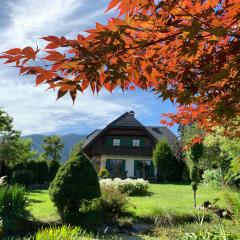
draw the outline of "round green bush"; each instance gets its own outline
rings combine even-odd
[[[55,204],[59,212],[63,222],[75,224],[78,222],[80,214],[79,207],[84,201],[89,200],[100,197],[100,187],[97,174],[93,166],[90,161],[86,156],[81,153],[76,158],[69,161],[59,169],[56,176],[52,182],[50,186],[49,192],[51,199]]]
[[[27,186],[31,184],[34,184],[35,182],[35,176],[33,172],[29,170],[25,169],[21,169],[23,170],[18,170],[13,172],[13,183],[21,184],[22,185]]]
[[[102,170],[101,168],[98,174],[99,178],[110,178],[111,177],[109,171],[107,169],[103,168]]]
[[[60,168],[60,163],[58,161],[52,160],[54,161],[50,161],[48,165],[49,175],[49,180],[52,181],[53,181],[53,180],[55,177],[57,173],[59,168]]]

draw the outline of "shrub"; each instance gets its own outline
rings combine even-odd
[[[60,163],[57,161],[53,160],[51,161],[50,161],[48,165],[49,179],[51,181],[54,179],[57,173],[59,168],[60,168]]]
[[[115,215],[120,214],[125,212],[128,205],[127,195],[126,193],[122,193],[119,189],[114,187],[114,185],[109,185],[105,184],[107,185],[101,185],[101,193],[102,195],[100,199],[100,205],[104,213],[106,213]]]
[[[55,204],[59,212],[63,222],[73,223],[77,223],[79,218],[79,208],[82,202],[86,200],[91,200],[100,197],[100,186],[98,180],[97,174],[93,166],[88,158],[84,154],[79,154],[76,158],[69,161],[59,169],[56,176],[50,186],[49,192],[51,199]]]
[[[2,219],[3,226],[4,230],[12,229],[16,225],[26,218],[29,214],[26,208],[27,206],[27,200],[28,200],[26,191],[25,191],[24,187],[23,187],[16,185],[11,186],[7,185],[3,185],[5,186],[0,187],[0,219]]]
[[[213,187],[220,187],[222,184],[222,175],[220,170],[219,169],[215,169],[213,170],[205,170],[202,176],[203,180],[203,183],[207,185],[209,185]]]
[[[32,160],[32,161],[27,162],[26,165],[26,169],[27,169],[33,172],[35,176],[34,183],[37,183],[38,179],[39,172],[38,169],[38,164],[37,162]]]
[[[25,164],[21,162],[22,163],[18,163],[14,165],[12,171],[14,171],[26,169],[26,168]]]
[[[226,191],[224,193],[225,202],[227,203],[228,210],[229,209],[233,215],[233,219],[236,223],[240,224],[240,194],[237,194],[237,196],[235,196],[230,193]]]
[[[35,183],[35,176],[33,172],[29,170],[25,169],[21,169],[23,170],[18,170],[13,172],[13,183],[16,183],[22,185],[27,186],[31,184]]]
[[[84,240],[93,239],[92,235],[90,234],[88,234],[84,231],[80,229],[82,228],[76,227],[72,228],[68,226],[61,226],[63,227],[53,228],[49,228],[41,230],[36,234],[35,239],[36,240],[57,240],[55,239],[62,240]]]
[[[99,178],[105,178],[103,179],[107,178],[110,178],[111,177],[109,171],[106,169],[104,168],[100,170],[98,174]]]
[[[224,229],[221,229],[217,231],[203,231],[205,232],[200,231],[196,233],[185,233],[185,235],[180,239],[185,240],[238,240],[240,239],[240,235],[231,233],[227,233]]]
[[[186,166],[184,166],[182,173],[182,181],[185,183],[189,183],[190,181],[190,175],[189,168]]]
[[[143,179],[129,179],[131,178],[125,179],[123,180],[119,178],[116,178],[112,180],[110,179],[106,179],[100,180],[100,182],[101,188],[107,185],[111,185],[115,188],[117,188],[120,192],[129,194],[129,195],[133,196],[146,195],[148,192],[149,186],[149,182]]]
[[[0,239],[3,239],[3,224],[1,218],[0,221]]]
[[[37,183],[42,184],[48,181],[49,179],[48,170],[48,166],[46,161],[39,161],[37,162],[38,166],[38,176]]]

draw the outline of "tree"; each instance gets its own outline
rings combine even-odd
[[[15,145],[18,157],[17,158],[17,162],[21,162],[25,163],[32,160],[37,156],[37,152],[32,150],[32,140],[30,139],[26,139],[18,138]]]
[[[19,143],[20,132],[14,130],[13,127],[13,120],[7,113],[0,109],[0,176],[2,176],[2,171],[3,165],[7,164],[11,164],[17,161],[19,147],[18,143]]]
[[[61,142],[61,138],[59,136],[53,135],[54,136],[49,136],[45,138],[44,137],[42,148],[43,146],[45,156],[50,160],[55,161],[56,161],[60,162],[62,154],[62,149],[64,146],[65,145]]]
[[[191,157],[190,157],[192,164],[191,164],[192,166],[190,170],[190,175],[192,188],[194,193],[194,207],[198,206],[197,205],[196,197],[196,193],[198,188],[198,185],[200,181],[199,168],[198,169],[199,159],[201,158],[203,151],[203,144],[201,143],[195,143],[191,148]]]
[[[88,158],[81,153],[74,159],[70,160],[64,165],[59,169],[56,176],[50,186],[49,192],[51,199],[55,204],[62,218],[63,222],[75,224],[79,221],[80,212],[79,211],[80,206],[84,201],[89,200],[100,197],[100,186],[98,180],[97,174],[93,166]]]
[[[153,152],[153,160],[155,165],[157,169],[157,178],[158,182],[160,180],[160,176],[162,175],[164,183],[166,181],[168,173],[172,166],[173,160],[174,157],[171,149],[166,140],[162,140],[160,141],[159,141],[155,148]]]
[[[83,141],[84,140],[80,140],[79,142],[74,145],[69,155],[68,159],[75,159],[80,152],[82,151]]]
[[[87,34],[79,34],[76,39],[69,39],[65,37],[49,36],[42,38],[49,43],[42,51],[28,46],[22,49],[15,48],[2,53],[1,58],[6,59],[6,63],[15,63],[21,74],[34,75],[36,79],[36,85],[47,83],[50,88],[58,89],[58,98],[62,97],[69,92],[74,102],[78,92],[82,92],[89,87],[95,92],[99,92],[103,87],[111,92],[117,87],[127,90],[133,90],[137,87],[145,90],[152,89],[165,100],[169,99],[179,106],[177,113],[163,115],[171,121],[162,120],[162,123],[171,125],[177,123],[185,125],[194,122],[209,131],[214,127],[224,123],[226,132],[240,135],[239,120],[233,121],[240,114],[239,91],[239,82],[240,76],[239,65],[240,43],[240,0],[140,0],[136,1],[126,0],[111,0],[107,10],[117,8],[119,15],[110,19],[106,25],[97,23],[95,29],[87,30]],[[230,129],[235,128],[235,133]]]

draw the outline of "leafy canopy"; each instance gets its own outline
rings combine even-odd
[[[60,161],[62,156],[62,150],[64,146],[65,145],[61,142],[61,138],[59,136],[53,135],[54,136],[49,136],[44,138],[42,146],[44,150],[44,154],[49,160],[56,161]]]
[[[171,125],[175,123],[186,124],[196,121],[201,127],[210,130],[217,125],[225,124],[234,128],[239,127],[239,121],[230,121],[240,114],[239,96],[240,90],[239,86],[240,74],[239,68],[240,54],[240,0],[140,0],[136,1],[126,0],[111,0],[107,10],[116,8],[119,15],[110,19],[106,25],[98,23],[94,29],[87,30],[87,35],[79,34],[76,39],[69,39],[65,37],[49,36],[42,38],[49,43],[41,50],[30,47],[10,49],[2,54],[1,58],[7,59],[5,63],[15,63],[21,74],[34,75],[36,79],[36,85],[47,83],[50,88],[58,89],[58,99],[69,92],[74,102],[77,92],[82,92],[89,87],[95,92],[99,92],[103,87],[112,92],[116,87],[120,87],[124,90],[133,90],[137,87],[146,90],[152,89],[165,100],[169,99],[179,106],[177,114],[164,114],[168,120],[162,119],[162,123]],[[233,134],[240,134],[239,128]]]

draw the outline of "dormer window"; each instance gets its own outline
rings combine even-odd
[[[113,146],[120,146],[120,139],[113,139]]]
[[[133,139],[132,142],[132,146],[137,147],[141,146],[140,145],[140,139]]]

